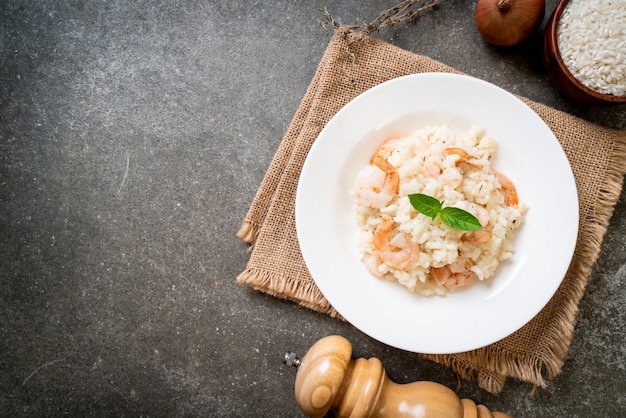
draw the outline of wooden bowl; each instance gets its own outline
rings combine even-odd
[[[558,24],[565,8],[570,0],[561,0],[550,17],[546,26],[544,37],[544,44],[543,59],[545,68],[548,75],[551,80],[560,91],[567,96],[579,102],[589,104],[611,104],[626,103],[626,96],[617,96],[609,94],[603,94],[593,90],[584,85],[571,74],[561,57],[558,45]]]

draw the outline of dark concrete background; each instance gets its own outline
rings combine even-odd
[[[273,155],[311,79],[329,39],[318,23],[322,3],[342,22],[369,21],[396,1],[150,1],[0,1],[0,416],[301,416],[293,395],[295,370],[281,365],[286,349],[303,353],[318,339],[334,332],[347,336],[354,345],[354,356],[379,357],[394,381],[434,380],[456,389],[457,377],[448,369],[372,340],[345,323],[248,289],[235,281],[249,258],[247,246],[235,236]],[[510,380],[501,395],[492,395],[463,380],[458,394],[519,417],[617,417],[626,415],[625,333],[626,267],[626,195],[622,193],[582,303],[572,344],[561,374],[533,395],[530,385]],[[541,63],[541,32],[519,47],[500,49],[483,43],[472,22],[475,1],[445,0],[414,23],[397,26],[376,36],[408,50],[424,54],[521,95],[611,128],[626,129],[626,107],[579,106],[559,94],[548,80]],[[548,15],[557,1],[547,0]]]

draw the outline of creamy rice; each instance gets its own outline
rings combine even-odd
[[[589,88],[600,93],[621,96],[626,95],[626,0],[571,0],[565,8],[560,19],[558,27],[558,46],[563,60],[568,69],[576,79]]]
[[[368,270],[379,277],[398,282],[413,292],[423,295],[442,294],[456,286],[436,283],[431,269],[447,268],[453,275],[458,272],[471,273],[471,281],[488,279],[494,274],[500,262],[511,257],[513,250],[513,233],[522,223],[526,208],[521,202],[515,206],[508,203],[497,173],[492,169],[490,160],[496,151],[497,142],[480,127],[473,127],[467,135],[458,136],[446,126],[435,126],[421,129],[403,138],[393,140],[393,152],[387,155],[386,160],[399,175],[399,188],[396,193],[387,193],[375,184],[382,184],[386,174],[373,163],[363,168],[357,177],[353,194],[355,219],[361,231],[357,241],[358,250]],[[443,223],[439,217],[434,220],[416,211],[411,204],[407,196],[416,193],[426,194],[444,202],[444,206],[454,206],[465,210],[477,217],[491,238],[485,242],[473,242],[470,232],[453,229]],[[393,228],[385,235],[388,252],[375,246],[376,231],[383,219],[393,219]],[[472,161],[460,162],[457,154],[447,152],[451,149],[466,149]],[[409,259],[395,262],[407,254]]]

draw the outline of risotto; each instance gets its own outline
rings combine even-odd
[[[353,193],[355,218],[360,230],[357,242],[358,250],[367,269],[375,276],[400,283],[411,291],[423,295],[439,295],[474,281],[487,279],[494,274],[500,262],[511,257],[513,250],[513,235],[523,222],[526,207],[518,198],[514,183],[491,166],[491,158],[496,151],[497,142],[480,127],[473,127],[467,135],[457,135],[446,126],[434,126],[418,130],[411,135],[386,140],[373,155],[369,164],[358,173]],[[440,218],[433,219],[417,211],[407,197],[412,194],[423,194],[442,201],[446,207],[455,207],[470,213],[480,222],[481,229],[473,231],[458,230],[444,224]]]

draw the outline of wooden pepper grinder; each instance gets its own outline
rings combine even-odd
[[[284,364],[298,368],[295,384],[295,392],[296,400],[303,412],[309,417],[324,417],[328,411],[333,411],[336,417],[383,417],[458,418],[483,417],[505,418],[510,416],[500,412],[492,412],[483,405],[477,405],[469,399],[461,399],[450,389],[443,385],[433,382],[423,381],[406,384],[397,384],[389,380],[380,360],[376,358],[352,360],[352,345],[346,338],[334,335],[322,338],[313,345],[301,360],[296,354],[289,352],[285,354]]]

